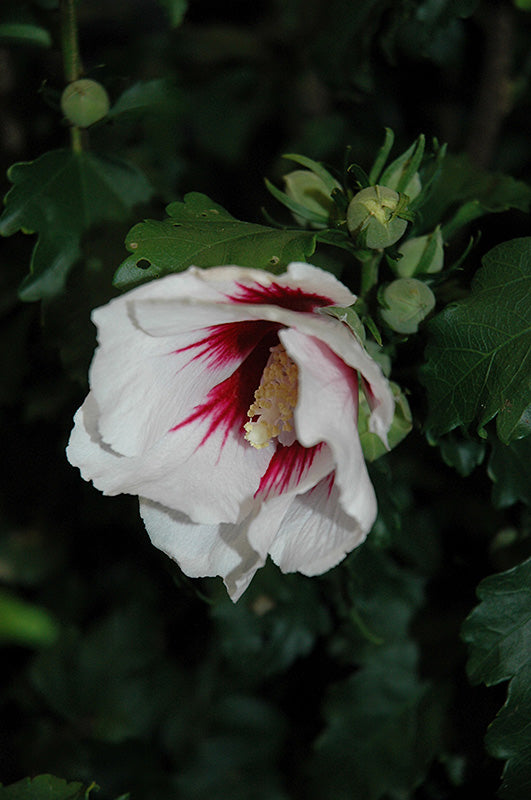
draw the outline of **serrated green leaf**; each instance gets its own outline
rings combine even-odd
[[[9,236],[18,231],[39,234],[31,257],[30,272],[20,288],[21,299],[29,301],[57,295],[63,288],[68,272],[81,254],[81,238],[92,226],[103,222],[126,219],[133,205],[148,200],[152,190],[145,177],[130,164],[111,157],[63,149],[48,152],[32,162],[15,164],[8,171],[9,178],[14,185],[5,197],[5,209],[0,219],[0,235]]]
[[[183,270],[192,265],[203,267],[222,265],[234,265],[280,271],[291,261],[304,261],[315,251],[316,233],[297,230],[282,230],[240,221],[235,218],[222,207],[203,194],[193,192],[186,195],[183,202],[173,203],[167,207],[168,218],[162,221],[148,220],[137,225],[130,231],[126,239],[126,245],[132,254],[119,267],[114,278],[114,284],[120,288],[128,288],[141,282]]]
[[[488,472],[493,482],[492,497],[493,505],[497,508],[505,508],[519,501],[531,506],[531,476],[530,472],[531,458],[531,437],[518,440],[506,445],[492,437],[492,451],[488,467]]]
[[[462,636],[469,646],[468,674],[473,683],[485,683],[488,687],[510,679],[507,701],[490,727],[486,740],[487,747],[493,756],[507,760],[504,771],[500,796],[509,800],[519,800],[528,796],[531,783],[531,734],[529,723],[531,716],[531,669],[529,661],[529,643],[531,636],[531,558],[523,563],[503,573],[486,578],[480,584],[477,591],[480,603],[467,618],[462,629]]]
[[[70,782],[49,774],[41,774],[32,779],[28,777],[7,786],[0,786],[0,800],[86,800],[89,796],[90,791],[97,788],[95,783],[88,787],[79,782]]]
[[[531,663],[527,663],[510,682],[508,692],[507,701],[489,727],[485,740],[488,752],[496,758],[506,760],[499,795],[504,800],[520,800],[531,796],[531,736],[529,732],[529,722],[531,711]]]
[[[531,558],[523,563],[505,572],[485,578],[478,586],[477,594],[481,602],[471,613],[463,625],[462,636],[469,646],[469,657],[467,669],[470,680],[475,684],[482,682],[489,686],[508,680],[521,671],[529,662],[529,642],[531,638]]]
[[[498,245],[484,257],[483,266],[475,276],[469,297],[448,307],[428,325],[429,341],[422,375],[428,392],[429,412],[427,427],[435,436],[443,434],[460,425],[467,426],[474,423],[480,431],[495,416],[498,436],[506,444],[522,433],[522,416],[527,412],[531,390],[531,238],[521,238]]]

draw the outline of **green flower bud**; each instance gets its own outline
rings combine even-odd
[[[396,332],[403,334],[411,334],[417,332],[419,323],[435,308],[435,296],[429,287],[424,283],[414,278],[399,278],[386,286],[380,294],[379,299],[381,305],[380,314],[385,323]]]
[[[396,274],[403,278],[411,277],[419,273],[435,273],[442,270],[444,261],[443,244],[442,234],[439,225],[433,233],[426,235],[409,239],[400,245],[398,251],[402,257],[397,261],[390,262],[391,267]]]
[[[331,198],[330,192],[325,183],[318,175],[311,171],[302,169],[293,171],[283,176],[286,194],[293,200],[308,209],[329,219],[333,218],[337,211],[337,207]],[[294,214],[295,219],[299,225],[304,226],[307,221],[298,215]],[[313,221],[312,227],[317,228],[327,226]],[[341,189],[340,184],[336,182],[337,188]]]
[[[385,248],[397,242],[406,230],[407,220],[398,215],[406,209],[403,196],[384,186],[375,185],[364,189],[357,193],[352,199],[347,210],[347,224],[350,234],[363,246],[373,249]]]
[[[381,184],[396,191],[399,191],[407,195],[410,201],[417,197],[421,193],[422,187],[420,176],[418,172],[414,172],[407,182],[405,186],[400,185],[406,177],[406,172],[410,166],[411,160],[415,155],[417,148],[417,143],[414,143],[409,149],[391,163],[385,170],[380,179]]]
[[[408,182],[402,193],[407,195],[410,201],[417,197],[420,193],[422,189],[422,186],[419,173],[417,171]],[[389,178],[386,179],[385,186],[392,189],[396,189],[402,176],[404,170],[399,168],[391,174]]]
[[[61,95],[61,109],[70,123],[75,126],[85,128],[105,117],[109,110],[110,104],[108,95],[104,87],[96,81],[89,79],[81,79],[68,84]]]
[[[410,431],[412,427],[412,414],[407,400],[397,384],[390,380],[389,384],[395,400],[395,410],[393,420],[387,435],[389,449],[393,449]],[[375,460],[388,451],[379,436],[369,430],[370,408],[363,392],[361,390],[360,397],[358,419],[358,430],[363,453],[366,460],[370,462]]]

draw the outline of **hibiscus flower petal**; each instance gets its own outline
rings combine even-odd
[[[89,394],[74,418],[75,423],[67,449],[67,457],[71,464],[79,468],[84,479],[91,480],[96,488],[108,495],[123,493],[145,496],[172,509],[184,512],[195,522],[210,523],[214,521],[235,522],[250,512],[254,502],[253,498],[271,456],[267,449],[257,450],[248,446],[241,435],[233,430],[228,431],[221,426],[210,432],[205,425],[191,424],[167,434],[148,450],[135,457],[126,457],[113,451],[101,438],[98,428],[99,410],[93,394]]]
[[[237,600],[247,588],[255,573],[264,563],[265,559],[252,548],[247,537],[247,524],[233,525],[222,524],[200,525],[193,523],[183,514],[172,510],[144,498],[140,498],[140,512],[152,543],[178,564],[185,574],[191,577],[206,577],[221,576],[233,601]]]
[[[332,352],[329,347],[320,340],[294,329],[287,329],[279,332],[279,336],[287,352],[298,366],[298,401],[295,411],[295,424],[298,441],[307,448],[324,441],[330,447],[336,468],[336,481],[343,509],[358,521],[362,528],[368,532],[374,521],[376,503],[373,489],[366,468],[357,428],[358,404],[358,386],[357,373]]]
[[[339,492],[333,484],[333,476],[328,476],[310,491],[293,499],[284,517],[278,532],[269,550],[271,557],[284,573],[297,571],[309,576],[321,574],[335,566],[353,549],[363,542],[367,534],[367,530],[361,526],[357,520],[344,512],[339,501]]]

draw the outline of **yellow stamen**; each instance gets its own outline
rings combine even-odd
[[[293,419],[293,413],[298,397],[298,368],[286,352],[283,346],[279,344],[269,350],[271,354],[264,369],[259,386],[254,395],[255,399],[247,413],[250,420],[257,417],[254,421],[245,422],[245,439],[254,447],[258,449],[269,446],[274,438],[278,438],[281,443],[287,445],[292,444],[295,439]]]

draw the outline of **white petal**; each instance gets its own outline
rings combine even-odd
[[[295,424],[298,441],[306,448],[323,441],[330,447],[336,468],[336,484],[340,492],[341,503],[344,510],[357,520],[363,530],[368,531],[373,524],[376,507],[374,492],[366,468],[357,427],[358,383],[355,371],[349,367],[320,340],[293,329],[279,331],[279,336],[288,353],[298,366],[298,401],[295,411]]]
[[[294,498],[283,520],[282,524],[270,549],[270,555],[283,572],[298,571],[309,576],[321,574],[338,564],[349,552],[363,542],[367,534],[367,529],[360,526],[357,520],[345,513],[340,506],[338,489],[334,486],[330,487],[330,480],[325,478],[313,489],[307,493]]]
[[[98,431],[99,411],[93,394],[89,394],[85,402],[74,418],[75,423],[67,449],[67,458],[73,466],[79,467],[83,478],[92,481],[95,487],[109,495],[124,493],[144,496],[175,510],[184,512],[195,522],[235,522],[250,511],[253,505],[253,498],[271,455],[267,448],[257,450],[247,445],[243,438],[230,431],[224,443],[222,429],[215,431],[203,444],[204,426],[193,424],[168,434],[147,451],[135,457],[128,457],[118,454],[102,441]]]
[[[247,524],[235,525],[216,524],[210,525],[200,525],[192,523],[184,514],[174,511],[141,497],[140,502],[140,512],[152,543],[179,564],[180,568],[190,577],[222,576],[232,601],[237,600],[248,586],[257,569],[264,565],[264,559],[250,545],[246,536]]]

